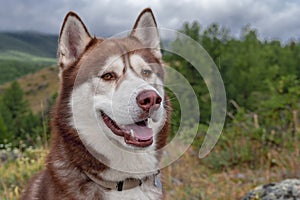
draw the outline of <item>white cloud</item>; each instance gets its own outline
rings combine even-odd
[[[78,12],[89,28],[91,33],[104,36],[112,35],[131,28],[139,12],[146,7],[151,7],[153,10],[159,25],[166,28],[177,29],[181,27],[183,22],[196,20],[205,27],[214,21],[231,29],[231,32],[237,35],[243,26],[250,24],[258,30],[263,38],[279,38],[283,40],[290,38],[300,38],[300,25],[298,21],[300,18],[300,1],[294,0],[288,0],[284,1],[280,0],[211,0],[182,0],[178,1],[164,0],[110,0],[78,0],[74,1],[64,0],[41,1],[35,0],[10,0],[0,6],[0,30],[31,30],[54,33],[58,33],[63,19],[66,13],[70,10]]]

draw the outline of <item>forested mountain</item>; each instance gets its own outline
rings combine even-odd
[[[49,35],[31,32],[15,32],[11,33],[7,32],[2,32],[0,35],[0,84],[10,81],[22,76],[36,71],[42,68],[56,63],[56,59],[57,43],[58,37],[54,35]]]
[[[57,46],[58,36],[56,35],[50,35],[33,32],[3,32],[1,33],[0,34],[0,53],[11,51],[25,52],[25,53],[36,56],[41,57],[55,58],[56,56]]]

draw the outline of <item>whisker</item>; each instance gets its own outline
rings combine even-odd
[[[178,98],[173,97],[175,98],[170,98],[165,100],[165,102],[170,102],[177,99]]]

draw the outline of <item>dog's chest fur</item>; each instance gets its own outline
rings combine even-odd
[[[145,182],[141,185],[129,190],[125,190],[121,191],[104,189],[92,180],[84,173],[80,167],[72,166],[71,158],[65,154],[64,148],[59,145],[55,145],[62,151],[54,153],[50,153],[48,157],[47,165],[46,169],[37,174],[28,185],[30,185],[22,199],[45,199],[54,200],[58,199],[67,200],[72,199],[81,200],[114,200],[118,199],[127,200],[155,200],[162,199],[162,189],[156,186],[153,179]],[[121,179],[129,176],[128,174],[109,169],[105,169],[99,174],[105,178],[110,177],[113,179]],[[89,173],[93,173],[92,169]]]

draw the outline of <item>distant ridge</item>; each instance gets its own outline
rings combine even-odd
[[[0,32],[0,84],[11,81],[30,73],[33,73],[40,69],[56,64],[56,58],[58,35],[52,35],[35,32],[30,32]]]
[[[54,35],[44,34],[36,32],[0,32],[0,52],[4,52],[13,50],[14,51],[20,51],[29,54],[42,57],[54,58],[56,57],[57,47],[58,36]]]

